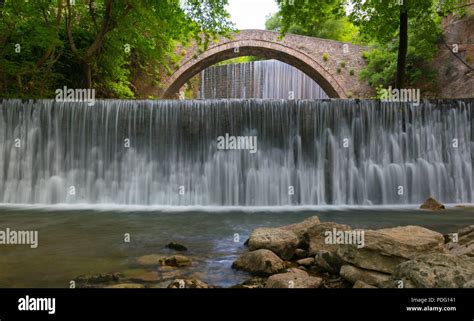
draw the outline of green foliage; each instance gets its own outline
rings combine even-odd
[[[434,18],[431,23],[411,21],[409,28],[409,39],[407,59],[407,85],[413,85],[422,79],[427,80],[427,76],[431,81],[435,71],[429,66],[429,61],[432,60],[437,51],[437,42],[442,33],[441,29]],[[370,52],[364,52],[363,57],[367,62],[367,66],[360,72],[360,77],[368,81],[370,85],[375,87],[381,85],[385,87],[395,84],[396,76],[398,49],[398,40],[395,39],[383,44],[374,44]]]
[[[134,96],[131,83],[134,72],[138,69],[154,78],[159,79],[161,73],[166,74],[174,65],[178,64],[181,56],[175,50],[177,44],[187,44],[194,39],[204,46],[219,35],[226,35],[232,28],[228,13],[224,10],[228,0],[112,0],[76,0],[74,5],[69,5],[69,0],[58,0],[12,1],[0,1],[0,97],[53,97],[55,89],[65,86],[73,88],[83,88],[87,82],[86,71],[89,66],[92,77],[92,88],[96,89],[98,96],[107,97],[128,98]],[[15,52],[16,44],[21,46],[20,53]]]
[[[392,50],[386,50],[381,46],[376,45],[369,51],[364,53],[367,63],[367,67],[361,70],[360,74],[360,78],[368,81],[369,85],[375,87],[379,85],[386,86],[395,82],[396,72],[397,52],[392,45]]]
[[[26,93],[32,93],[37,95],[53,93],[49,88],[50,84],[62,79],[61,75],[51,71],[51,61],[57,58],[63,48],[59,36],[59,27],[56,22],[55,12],[49,10],[47,1],[32,1],[28,3],[21,1],[5,1],[0,4],[0,92],[3,96],[10,97],[21,91],[20,97],[26,97]],[[23,19],[26,15],[30,19]]]
[[[285,27],[281,11],[269,17],[268,16],[265,26],[267,30],[271,30],[281,32],[285,29],[287,33],[290,33],[340,41],[349,42],[354,40],[357,35],[357,28],[350,22],[348,18],[344,16],[330,17],[327,19],[323,20],[317,24],[310,24],[303,20],[297,20],[293,21],[287,26]]]
[[[353,10],[350,15],[350,19],[359,29],[364,40],[375,44],[372,51],[364,57],[369,63],[360,75],[363,79],[367,79],[371,85],[376,86],[382,85],[387,86],[395,84],[397,71],[398,47],[398,36],[400,25],[399,17],[401,8],[398,1],[353,0]],[[406,60],[406,83],[412,86],[423,78],[424,82],[433,81],[435,71],[430,68],[429,63],[437,52],[437,44],[442,34],[439,12],[447,13],[454,10],[455,6],[459,6],[465,0],[447,0],[443,2],[443,6],[439,7],[439,1],[431,0],[403,1],[409,18],[408,35],[408,50]]]
[[[381,99],[386,96],[387,91],[385,90],[387,90],[384,85],[381,84],[375,87],[375,95],[372,97],[370,98],[375,99]]]
[[[368,65],[360,74],[360,78],[368,80],[371,85],[376,86],[382,85],[386,86],[394,84],[396,80],[398,55],[398,43],[400,24],[400,13],[401,7],[398,0],[328,0],[316,1],[294,0],[294,5],[284,0],[278,0],[280,11],[268,19],[266,25],[267,29],[337,40],[342,41],[356,41],[370,46],[371,50],[366,52],[362,56]],[[454,11],[459,14],[463,13],[462,5],[468,0],[445,0],[441,2],[437,0],[405,0],[403,3],[409,18],[408,50],[406,64],[406,79],[408,83],[413,84],[422,79],[429,82],[434,80],[434,71],[430,69],[429,62],[435,55],[438,41],[441,36],[441,20],[439,15]],[[349,14],[345,15],[345,8],[350,4],[351,10]],[[328,57],[322,57],[326,62]]]
[[[380,44],[392,41],[396,37],[399,30],[400,23],[399,18],[401,7],[398,0],[389,1],[371,0],[351,0],[353,7],[352,11],[349,16],[351,21],[359,28],[362,37],[369,41],[375,40]],[[443,7],[439,7],[440,0],[404,0],[403,5],[407,11],[411,24],[410,29],[421,27],[425,32],[428,28],[433,32],[437,31],[440,22],[438,12],[440,9],[445,13],[451,11],[466,0],[443,0]]]
[[[322,57],[324,61],[328,61],[330,56],[329,55],[328,53],[323,53]]]
[[[295,27],[300,28],[298,34],[303,34],[315,36],[316,30],[319,29],[324,22],[344,17],[345,10],[344,7],[344,1],[336,0],[311,1],[301,0],[289,1],[285,0],[277,0],[280,9],[279,14],[279,18],[281,21],[281,28],[280,32],[285,33],[289,32],[291,27]]]
[[[231,64],[244,63],[258,61],[265,59],[263,58],[262,58],[254,56],[243,56],[241,57],[233,58],[223,61],[222,61],[215,65],[224,65]]]

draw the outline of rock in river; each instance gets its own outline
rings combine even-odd
[[[390,279],[390,275],[374,271],[358,268],[354,266],[350,265],[343,265],[340,271],[340,275],[347,280],[352,283],[357,283],[357,281],[361,281],[369,285],[376,287],[382,287]]]
[[[165,246],[168,248],[177,251],[187,251],[187,247],[181,244],[175,242],[171,242]]]
[[[355,284],[354,282],[353,288],[376,288],[378,287],[372,286],[370,285],[365,283],[365,282],[358,280],[358,282],[357,280]]]
[[[188,288],[193,289],[202,289],[215,288],[215,286],[210,285],[198,279],[175,279],[169,284],[167,288],[172,289]]]
[[[438,201],[432,197],[429,197],[420,207],[420,209],[430,210],[433,211],[444,210],[445,208],[445,206]]]
[[[284,261],[279,258],[276,254],[269,250],[265,249],[261,249],[259,250],[253,251],[242,254],[232,265],[232,267],[238,270],[242,270],[248,272],[259,275],[271,275],[285,270],[286,266]]]
[[[373,270],[385,273],[392,273],[397,265],[421,255],[432,253],[444,253],[448,252],[444,248],[444,238],[442,234],[417,226],[406,226],[375,230],[366,230],[364,234],[364,247],[360,248],[352,244],[345,244],[338,247],[337,253],[343,260],[355,266],[366,269]]]
[[[281,229],[293,232],[298,238],[300,240],[302,240],[305,233],[311,228],[320,224],[320,220],[317,216],[313,216],[306,219],[301,222],[289,225],[283,226],[282,225]]]
[[[174,256],[167,257],[163,260],[163,264],[168,266],[181,267],[188,266],[192,265],[192,261],[188,257],[181,255],[172,255]]]
[[[414,259],[401,264],[397,266],[391,278],[394,284],[402,280],[403,287],[408,288],[457,288],[468,287],[470,282],[474,281],[474,259],[466,256],[454,256],[450,254],[445,254],[435,253],[420,256]]]
[[[266,288],[319,288],[322,282],[322,278],[311,276],[306,272],[302,270],[293,268],[294,269],[290,269],[285,273],[276,274],[269,277],[266,283]]]
[[[446,248],[448,249],[451,254],[458,256],[462,255],[466,255],[474,258],[474,225],[470,225],[458,231],[456,235],[450,234],[450,242],[446,244]],[[456,238],[453,237],[456,236]]]
[[[277,228],[258,228],[253,231],[247,243],[249,250],[267,249],[272,251],[284,260],[289,260],[295,255],[298,245],[302,243],[304,239],[304,235],[312,228],[320,224],[319,218],[316,216],[308,218],[301,222]],[[298,255],[301,255],[301,251],[298,251]]]
[[[344,262],[342,260],[336,253],[329,251],[324,250],[316,251],[314,264],[319,270],[323,272],[327,272],[331,274],[338,274]]]
[[[291,231],[280,228],[256,228],[250,236],[248,243],[249,250],[252,251],[263,249],[267,249],[273,252],[281,258],[287,260],[292,258],[298,245],[299,241],[297,235]]]
[[[314,264],[314,258],[310,257],[303,259],[301,259],[295,262],[300,266],[303,266],[308,267]]]
[[[338,246],[339,245],[333,244],[326,243],[327,233],[333,233],[334,230],[339,231],[350,231],[351,227],[347,225],[340,224],[332,222],[326,222],[316,225],[314,225],[308,229],[305,233],[303,237],[303,241],[304,245],[308,248],[308,254],[313,257],[317,252],[321,250],[325,250],[335,252]]]

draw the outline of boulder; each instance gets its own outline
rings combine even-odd
[[[299,240],[302,240],[305,233],[311,228],[320,224],[320,220],[317,216],[313,216],[308,218],[301,222],[281,227],[280,228],[284,230],[292,232],[297,236]]]
[[[170,242],[170,243],[166,245],[166,249],[167,248],[177,251],[187,251],[187,247],[181,244],[174,242]]]
[[[402,282],[404,288],[459,288],[464,287],[474,280],[474,259],[466,256],[454,256],[450,254],[433,253],[420,256],[414,259],[403,263],[396,267],[391,277],[391,283]]]
[[[303,237],[303,245],[307,247],[309,256],[314,256],[318,251],[323,250],[334,252],[337,250],[338,244],[328,244],[326,241],[328,231],[331,234],[334,230],[339,231],[350,231],[351,227],[347,225],[340,224],[332,222],[319,223],[321,224],[311,226],[306,232]]]
[[[308,254],[306,250],[298,248],[298,249],[295,250],[295,254],[294,256],[299,259],[302,259],[308,257]]]
[[[253,251],[242,254],[237,260],[232,263],[232,268],[248,272],[259,275],[270,275],[275,274],[281,272],[286,269],[285,262],[276,255],[276,254],[269,250],[265,249],[261,249],[259,250]]]
[[[210,285],[198,279],[175,279],[169,284],[167,288],[172,289],[188,288],[193,289],[202,289],[215,288],[215,286]]]
[[[469,257],[474,257],[474,225],[470,225],[462,229],[457,232],[457,242],[454,241],[451,234],[450,242],[447,243],[446,246],[450,253],[457,256],[464,255],[471,256]]]
[[[350,265],[344,265],[341,267],[340,274],[341,276],[348,281],[355,284],[357,281],[361,281],[371,286],[380,287],[390,279],[390,275],[374,271],[367,270],[363,269]]]
[[[299,261],[296,261],[297,264],[301,266],[305,266],[307,267],[313,265],[314,261],[314,258],[308,257],[308,258],[297,260]]]
[[[319,270],[323,272],[327,272],[331,274],[338,274],[344,262],[342,260],[336,253],[324,250],[316,251],[314,264]]]
[[[356,245],[348,244],[339,246],[337,253],[344,261],[361,268],[378,271],[386,273],[392,273],[397,265],[423,254],[436,253],[445,253],[444,244],[444,238],[442,234],[417,226],[406,226],[375,230],[366,230],[364,235],[364,247],[359,249]]]
[[[252,251],[263,249],[267,249],[273,252],[281,258],[285,260],[291,259],[294,254],[299,242],[298,238],[294,232],[280,228],[256,228],[250,236],[248,244],[249,250]]]
[[[245,245],[248,245],[250,251],[261,249],[267,249],[272,251],[284,260],[288,260],[295,256],[298,258],[304,258],[308,256],[304,249],[297,250],[298,245],[302,242],[307,231],[312,228],[320,224],[319,218],[316,216],[308,218],[301,222],[276,228],[258,228],[254,230]]]
[[[188,257],[181,255],[175,255],[168,257],[163,260],[162,263],[164,265],[175,267],[181,267],[190,266],[192,265],[192,261]]]
[[[353,283],[349,282],[340,276],[338,275],[330,275],[329,277],[325,277],[321,286],[321,288],[331,289],[348,288],[353,288]]]
[[[474,288],[474,280],[470,280],[472,281],[469,281],[463,285],[463,288]]]
[[[474,232],[474,225],[470,225],[460,229],[457,233],[460,238],[468,236],[472,236]]]
[[[376,287],[363,282],[359,280],[355,282],[353,288],[378,288]]]
[[[322,282],[322,278],[311,276],[306,272],[299,269],[289,269],[286,273],[282,273],[273,275],[269,277],[266,283],[265,287],[268,288],[319,288]]]
[[[267,279],[262,277],[254,277],[252,278],[247,280],[240,284],[235,285],[230,288],[244,288],[248,289],[263,288],[265,287],[265,284]]]
[[[429,197],[420,207],[420,209],[430,210],[433,211],[444,210],[445,208],[445,206],[438,201],[432,197]]]

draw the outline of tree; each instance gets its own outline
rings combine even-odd
[[[317,25],[312,25],[308,28],[307,24],[299,20],[294,22],[286,28],[288,33],[303,35],[346,42],[352,41],[356,38],[358,31],[356,27],[352,24],[346,16],[339,17],[328,17],[322,21]],[[275,31],[282,32],[283,28],[283,23],[281,13],[278,12],[268,17],[265,25],[266,29]]]
[[[349,15],[350,20],[358,27],[363,40],[368,43],[374,42],[381,46],[392,43],[395,38],[398,42],[397,47],[396,76],[395,85],[399,88],[403,88],[406,78],[407,62],[410,28],[420,29],[424,31],[429,30],[435,34],[440,34],[438,11],[447,12],[462,4],[466,0],[445,0],[440,3],[436,0],[347,0],[301,1],[295,0],[293,5],[289,1],[278,1],[280,5],[280,13],[283,17],[283,25],[282,32],[286,32],[295,21],[299,21],[309,28],[317,23],[327,19],[331,16],[340,16],[346,6],[351,6],[351,11]],[[316,16],[324,16],[311,18],[311,15]],[[433,42],[433,51],[435,46]]]
[[[29,2],[19,1],[1,1],[0,6],[0,92],[7,97],[9,91],[15,93],[36,91],[43,94],[50,83],[58,80],[59,76],[51,71],[52,66],[62,54],[62,43],[59,39],[64,13],[62,2],[51,3],[46,1],[34,1]]]
[[[122,0],[118,1],[108,0],[98,1],[92,0],[76,9],[71,4],[71,0],[67,0],[68,4],[68,13],[67,34],[70,49],[78,59],[83,64],[85,87],[90,89],[92,85],[92,67],[99,54],[99,50],[103,48],[105,37],[114,30],[120,32],[124,47],[133,42],[136,47],[148,47],[150,38],[160,41],[161,46],[168,46],[167,50],[173,50],[168,45],[173,41],[186,40],[191,36],[199,37],[201,33],[221,34],[228,31],[229,25],[224,7],[227,1],[219,0],[212,0],[202,1],[192,0],[184,1],[182,8],[179,1]],[[90,16],[89,24],[89,29],[93,31],[93,41],[86,44],[85,48],[78,49],[73,38],[73,19],[77,19],[75,29],[83,29],[84,18],[88,12]],[[133,35],[132,39],[126,35]],[[151,46],[155,49],[160,46]]]
[[[284,0],[277,0],[280,9],[278,14],[281,21],[281,33],[287,33],[291,27],[296,25],[307,34],[314,34],[319,27],[327,20],[337,18],[343,17],[345,12],[344,1],[340,0],[322,0],[318,1],[296,0],[292,1]]]
[[[175,50],[177,43],[186,43],[193,39],[211,39],[229,32],[232,26],[225,8],[228,0],[74,0],[37,0],[33,1],[0,1],[0,72],[0,93],[7,97],[40,97],[51,96],[55,89],[64,86],[95,88],[102,97],[130,97],[134,95],[130,80],[132,71],[140,69],[153,74],[153,78],[159,79],[158,72],[166,69],[178,59]],[[21,55],[15,52],[16,43],[21,46]],[[12,79],[16,79],[16,85],[12,85]]]
[[[398,35],[398,50],[395,88],[403,88],[406,80],[406,67],[409,39],[409,26],[413,27],[415,35],[417,28],[426,32],[427,28],[432,34],[441,35],[440,22],[438,11],[448,12],[453,10],[455,6],[465,0],[445,0],[441,2],[434,0],[402,0],[390,1],[368,0],[352,0],[353,9],[350,15],[351,20],[359,27],[363,36],[368,40],[374,40],[381,44],[390,42]],[[435,50],[435,45],[433,42],[433,50]]]

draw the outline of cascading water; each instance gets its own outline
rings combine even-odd
[[[314,81],[300,70],[285,63],[275,60],[268,60],[266,61],[260,61],[236,64],[229,64],[221,66],[213,66],[206,69],[200,74],[200,98],[205,99],[236,98],[286,99],[327,99],[328,97],[321,87]]]
[[[417,106],[405,103],[381,103],[376,101],[332,100],[296,100],[124,101],[98,101],[93,107],[83,103],[60,103],[45,100],[37,101],[3,100],[0,105],[0,203],[44,204],[65,203],[93,203],[176,205],[241,205],[245,206],[343,204],[418,204],[431,195],[445,202],[472,202],[474,198],[472,177],[474,149],[473,101],[453,101],[425,102]],[[217,138],[226,134],[238,136],[249,135],[258,137],[257,153],[246,150],[218,150]]]

